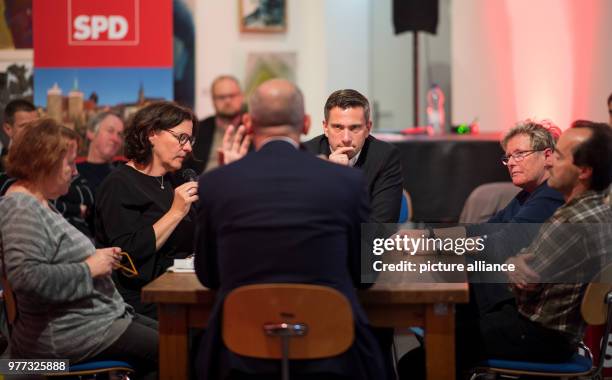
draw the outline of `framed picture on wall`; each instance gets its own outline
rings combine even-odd
[[[239,19],[241,32],[246,33],[284,33],[287,29],[287,15],[286,4],[287,0],[238,0],[239,4]]]

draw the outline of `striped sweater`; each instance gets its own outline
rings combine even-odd
[[[89,240],[56,212],[45,207],[32,196],[22,193],[12,193],[0,198],[0,231],[2,235],[7,276],[16,296],[18,313],[11,335],[11,353],[14,358],[58,358],[69,359],[73,362],[82,361],[100,352],[112,344],[125,330],[131,321],[131,310],[126,310],[126,305],[109,277],[93,279],[85,260],[96,251]],[[116,320],[120,328],[109,329]]]

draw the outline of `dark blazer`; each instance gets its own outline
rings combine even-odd
[[[199,201],[197,221],[195,267],[198,278],[206,286],[219,291],[197,361],[199,378],[221,379],[232,369],[247,373],[280,373],[280,361],[260,360],[234,355],[224,347],[220,335],[222,302],[225,295],[234,288],[251,283],[298,283],[321,284],[335,288],[345,295],[352,304],[356,328],[355,342],[347,352],[330,359],[291,362],[292,373],[336,373],[345,375],[352,379],[385,379],[381,353],[369,328],[365,314],[358,302],[354,288],[360,284],[360,223],[366,220],[369,211],[364,179],[361,172],[320,160],[307,152],[298,150],[286,141],[271,141],[255,152],[236,162],[205,174],[199,180]]]
[[[520,191],[508,205],[493,216],[485,223],[466,226],[466,236],[487,236],[485,250],[472,258],[468,257],[468,261],[476,258],[480,260],[484,259],[492,263],[503,263],[510,257],[515,255],[523,248],[528,246],[536,237],[540,229],[541,224],[548,220],[565,201],[562,194],[558,191],[549,187],[546,180],[530,193],[524,190]],[[470,285],[470,304],[477,306],[479,313],[484,314],[497,307],[500,303],[514,300],[514,295],[507,287],[505,274],[492,272],[474,272],[469,275]]]
[[[365,142],[355,166],[363,170],[366,178],[370,197],[371,209],[370,221],[380,223],[395,223],[399,220],[402,192],[402,182],[401,167],[398,149],[390,144],[369,136]],[[305,148],[315,154],[323,154],[327,156],[331,154],[328,139],[323,134],[304,143]]]
[[[182,169],[189,168],[193,170],[198,174],[202,173],[206,169],[216,127],[215,118],[214,115],[202,120],[201,120],[195,128],[194,135],[196,138],[196,143],[193,147],[192,154],[183,164]]]

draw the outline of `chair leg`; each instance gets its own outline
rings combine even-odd
[[[476,380],[480,379],[484,380],[497,379],[497,376],[494,374],[492,374],[484,372],[476,372],[471,375],[470,380]]]
[[[281,337],[282,351],[282,379],[285,380],[289,380],[289,340],[291,338],[287,335],[282,335]]]

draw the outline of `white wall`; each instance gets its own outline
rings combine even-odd
[[[326,0],[288,1],[288,31],[283,34],[240,34],[238,26],[238,7],[236,0],[198,0],[196,10],[196,112],[200,118],[213,113],[209,88],[212,81],[217,75],[229,73],[238,77],[242,82],[245,78],[245,69],[248,52],[297,52],[297,83],[304,93],[306,110],[314,118],[310,136],[321,133],[322,110],[325,101],[330,92],[336,88],[353,86],[367,90],[368,67],[367,60],[369,49],[367,43],[367,12],[369,0]],[[355,37],[365,40],[366,44],[353,43]]]
[[[327,56],[327,77],[326,90],[328,94],[339,89],[351,88],[359,91],[368,97],[370,90],[369,82],[370,54],[370,36],[369,13],[370,2],[375,0],[327,0],[325,10],[325,28],[326,32],[325,41]],[[323,103],[319,114],[323,116]]]
[[[380,111],[374,115],[375,121],[374,129],[399,130],[413,126],[413,33],[407,32],[398,35],[394,34],[392,7],[392,0],[372,0],[370,12],[371,16],[371,43],[370,100]],[[420,125],[426,125],[426,94],[431,84],[438,83],[446,95],[446,114],[451,115],[450,78],[450,0],[439,0],[439,12],[437,34],[433,35],[423,32],[419,33],[419,109]]]
[[[612,89],[612,53],[610,16],[612,12],[612,1],[606,0],[460,0],[452,1],[452,71],[453,119],[456,123],[469,121],[478,116],[482,131],[506,130],[518,120],[530,117],[551,119],[562,128],[567,128],[572,121],[579,118],[606,121],[606,99]]]

